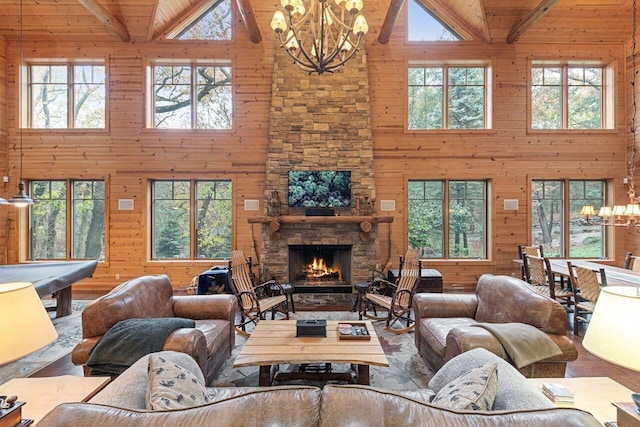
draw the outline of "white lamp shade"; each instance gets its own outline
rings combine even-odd
[[[28,282],[0,283],[0,365],[16,360],[44,347],[56,339],[58,335],[34,287]]]
[[[601,291],[582,343],[585,349],[600,358],[620,366],[640,372],[640,343],[639,334],[636,328],[640,323],[640,288],[621,286],[605,286]]]

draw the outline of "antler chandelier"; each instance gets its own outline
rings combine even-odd
[[[340,11],[337,15],[328,0],[281,0],[285,13],[279,10],[275,12],[271,22],[271,27],[276,33],[283,48],[300,68],[310,73],[322,74],[326,72],[332,72],[344,65],[358,50],[363,37],[368,32],[368,25],[365,18],[360,13],[363,7],[363,0],[334,0]]]

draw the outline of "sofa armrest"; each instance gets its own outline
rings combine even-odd
[[[168,336],[163,345],[162,351],[173,351],[190,355],[196,361],[202,372],[207,372],[207,357],[208,355],[206,339],[204,334],[201,330],[194,328],[180,328],[175,330]]]
[[[235,296],[231,295],[201,295],[195,296],[175,296],[171,299],[175,316],[197,320],[216,319],[227,320],[233,324],[237,310],[237,300]]]
[[[457,327],[450,330],[446,338],[445,362],[458,355],[477,348],[481,348],[486,350],[503,359],[507,359],[507,354],[498,339],[490,332],[483,328],[469,326],[467,327]]]
[[[413,299],[413,308],[416,319],[425,318],[441,318],[456,317],[475,318],[476,310],[478,306],[478,300],[475,294],[450,294],[428,293],[417,293]]]
[[[71,356],[71,360],[74,365],[85,365],[88,361],[90,352],[93,348],[98,342],[102,336],[97,336],[99,337],[84,338],[76,345],[72,351]]]

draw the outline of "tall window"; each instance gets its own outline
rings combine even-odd
[[[223,180],[158,180],[152,182],[152,258],[157,259],[169,259],[222,258],[229,257],[231,252],[231,209],[232,203],[231,181]]]
[[[487,66],[419,66],[411,65],[408,70],[408,129],[480,129],[487,128],[488,95],[487,88]]]
[[[601,258],[606,256],[606,250],[604,230],[599,217],[591,217],[589,222],[579,214],[583,205],[593,205],[596,212],[604,205],[606,182],[602,180],[533,180],[532,185],[532,243],[536,245],[543,244],[545,256],[556,257]]]
[[[87,64],[29,64],[29,127],[34,128],[105,128],[106,92],[105,65]]]
[[[103,180],[38,180],[31,182],[31,195],[36,203],[31,209],[31,258],[35,260],[100,259],[104,259],[105,219],[105,186]]]
[[[554,66],[534,64],[531,69],[531,129],[608,129],[613,128],[613,107],[612,72],[610,68],[599,66],[559,65]]]
[[[412,180],[408,182],[409,205],[409,246],[419,249],[421,257],[458,259],[462,258],[487,259],[487,181],[465,181],[447,180],[443,181],[419,180]]]
[[[153,126],[157,128],[186,129],[231,129],[232,125],[233,102],[231,82],[232,77],[230,65],[205,65],[199,64],[157,64],[152,66],[153,86]]]

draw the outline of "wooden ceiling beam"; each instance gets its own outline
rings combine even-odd
[[[105,25],[109,31],[117,35],[122,41],[127,42],[131,40],[130,36],[125,26],[112,14],[95,0],[78,0],[78,2],[86,8],[90,12],[101,22]]]
[[[257,44],[261,42],[262,38],[250,0],[237,0],[237,4],[239,12],[248,31],[250,40],[254,43]]]
[[[378,38],[379,43],[384,44],[388,43],[394,26],[397,19],[400,11],[406,0],[391,0],[389,7]]]
[[[159,6],[159,1],[161,0],[154,0],[154,3],[152,13],[150,18],[148,27],[146,40],[150,42],[153,38],[153,35],[155,30],[155,26],[156,20],[158,16]]]
[[[511,43],[515,42],[524,32],[540,19],[561,0],[543,0],[537,7],[530,12],[524,20],[523,20],[511,30],[507,37],[506,42]]]

